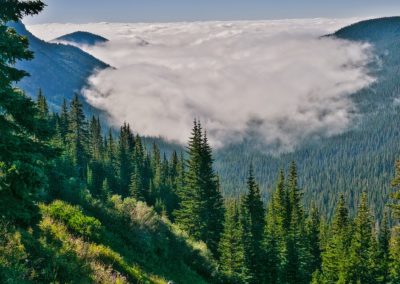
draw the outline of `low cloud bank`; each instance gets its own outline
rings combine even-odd
[[[211,141],[217,147],[233,141],[239,141],[250,132],[259,135],[266,144],[279,145],[280,150],[288,151],[305,139],[317,136],[328,136],[340,133],[348,128],[357,112],[350,98],[351,94],[369,85],[374,80],[367,73],[366,66],[371,58],[371,48],[367,45],[330,38],[319,37],[344,24],[340,21],[316,20],[293,20],[289,21],[186,23],[164,24],[91,24],[81,27],[111,39],[107,44],[91,47],[82,47],[88,52],[117,68],[102,71],[89,78],[89,88],[83,91],[89,103],[109,112],[116,126],[127,120],[140,134],[164,137],[186,143],[194,118],[200,119],[207,130]]]

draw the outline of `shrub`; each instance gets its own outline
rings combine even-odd
[[[59,200],[55,201],[48,206],[41,206],[42,210],[51,217],[62,222],[66,224],[71,231],[84,237],[93,238],[99,238],[102,231],[102,227],[100,221],[93,217],[85,216],[81,208],[77,206],[73,206]]]

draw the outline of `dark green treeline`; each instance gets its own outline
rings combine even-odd
[[[383,219],[377,221],[371,213],[365,193],[361,196],[356,216],[350,217],[347,202],[344,197],[340,196],[332,222],[328,223],[313,203],[307,211],[302,204],[302,194],[297,181],[296,165],[292,163],[286,176],[283,170],[279,172],[274,193],[265,210],[261,200],[259,189],[254,180],[253,170],[250,169],[247,185],[249,192],[239,200],[226,200],[225,225],[220,244],[220,263],[222,271],[229,277],[231,283],[400,283],[400,266],[399,262],[400,250],[400,226],[389,226],[389,212],[393,213],[392,220],[393,224],[398,224],[400,214],[400,164],[397,165],[397,175],[392,184],[396,187]]]

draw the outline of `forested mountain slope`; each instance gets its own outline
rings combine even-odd
[[[75,92],[79,92],[85,86],[87,79],[95,70],[109,67],[108,65],[78,48],[73,46],[46,42],[39,39],[30,33],[21,22],[9,25],[16,29],[18,33],[28,37],[30,45],[30,49],[34,52],[35,58],[31,61],[24,61],[18,62],[17,67],[27,71],[31,76],[23,79],[18,85],[29,95],[35,98],[40,88],[47,97],[50,107],[55,110],[59,110],[65,98],[70,100]]]
[[[311,200],[315,200],[322,211],[332,215],[332,205],[336,204],[339,191],[343,193],[350,202],[353,210],[362,191],[366,191],[376,213],[380,214],[390,188],[388,178],[393,176],[393,164],[400,154],[399,140],[400,136],[400,130],[398,126],[400,121],[399,93],[400,87],[400,17],[393,17],[365,21],[343,28],[332,36],[349,40],[366,42],[372,45],[376,59],[370,67],[373,75],[377,78],[376,82],[369,87],[351,96],[360,114],[359,118],[346,133],[301,145],[292,153],[284,154],[277,157],[263,151],[263,145],[252,137],[248,137],[243,143],[230,145],[216,152],[216,168],[220,175],[224,190],[227,195],[233,195],[243,190],[243,181],[246,175],[246,167],[252,160],[257,179],[261,181],[264,194],[266,198],[270,195],[278,169],[293,159],[298,163],[301,178],[300,183],[303,189],[307,205]]]

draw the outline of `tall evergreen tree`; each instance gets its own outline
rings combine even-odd
[[[84,179],[87,166],[88,159],[87,155],[88,133],[87,124],[83,110],[83,106],[77,94],[75,94],[70,106],[70,110],[68,114],[68,133],[67,135],[68,151],[79,178]]]
[[[202,139],[201,134],[201,128],[195,120],[194,125],[188,145],[187,151],[189,158],[187,162],[187,171],[185,175],[185,188],[180,193],[180,206],[179,210],[175,211],[176,222],[193,237],[200,240],[205,230],[205,225],[201,219],[201,209],[203,206],[202,196],[200,195],[201,191],[200,178],[201,150],[201,143]]]
[[[39,115],[41,119],[47,119],[49,115],[49,111],[46,99],[44,95],[43,94],[41,89],[39,89],[39,91],[37,99],[37,104],[39,111]]]
[[[107,178],[108,184],[108,186],[113,193],[117,193],[119,191],[117,177],[117,171],[116,144],[111,127],[108,131],[107,137],[105,138],[104,147],[105,151],[104,156],[104,170],[106,174],[105,178]]]
[[[149,184],[150,176],[148,166],[146,165],[147,161],[146,156],[145,158],[144,150],[140,136],[136,134],[135,140],[135,144],[133,158],[133,170],[131,179],[130,190],[130,194],[137,199],[140,200],[150,202]]]
[[[360,283],[376,283],[373,272],[370,266],[373,247],[372,246],[372,238],[375,237],[372,233],[372,217],[369,211],[366,194],[365,191],[362,195],[354,225],[354,230],[352,236],[352,240],[349,252],[350,272],[349,279],[345,282]]]
[[[59,123],[61,138],[62,136],[62,141],[65,143],[68,131],[68,124],[69,126],[68,117],[68,111],[69,113],[67,102],[65,98],[64,97],[63,103],[61,107]]]
[[[239,215],[239,207],[236,201],[230,201],[227,206],[227,210],[225,216],[224,228],[219,246],[220,261],[221,267],[221,271],[228,276],[230,283],[244,283],[246,273],[245,269],[244,260],[244,253],[245,253],[242,240],[242,228]]]
[[[388,283],[390,279],[389,278],[389,253],[390,236],[391,236],[389,224],[388,211],[384,211],[384,216],[380,223],[379,231],[378,236],[378,254],[377,258],[379,259],[378,267],[377,282],[380,283]]]
[[[270,263],[271,266],[266,268],[267,272],[270,276],[269,276],[271,283],[284,283],[285,279],[285,275],[282,267],[286,261],[286,240],[288,228],[288,214],[287,210],[288,196],[285,184],[285,175],[283,170],[280,170],[278,176],[276,188],[268,207],[265,233],[266,237],[265,244],[266,242],[266,248],[268,259],[276,259],[277,261]]]
[[[345,200],[343,195],[340,195],[333,222],[330,232],[330,237],[325,248],[325,250],[322,254],[322,275],[323,283],[335,283],[339,280],[342,284],[349,276],[349,252],[351,239],[350,222],[348,210],[345,204]]]
[[[118,148],[118,165],[119,187],[119,193],[126,198],[129,194],[129,186],[131,182],[132,174],[132,157],[134,146],[134,136],[130,128],[129,124],[124,123],[124,124],[120,129],[119,141]]]
[[[103,141],[101,125],[100,120],[94,116],[92,116],[89,127],[89,146],[91,157],[91,159],[96,161],[100,161],[102,160],[103,148]]]
[[[243,220],[247,223],[242,224],[244,233],[245,243],[244,241],[245,251],[245,263],[247,271],[252,275],[251,283],[262,283],[264,276],[264,266],[265,254],[263,245],[265,222],[265,211],[259,187],[256,182],[253,173],[253,167],[250,166],[247,182],[247,193],[242,199],[243,215],[244,213]]]
[[[47,132],[38,127],[37,109],[34,102],[24,94],[22,90],[15,87],[15,83],[28,75],[25,71],[15,68],[15,62],[33,59],[33,53],[28,50],[28,42],[27,38],[19,35],[14,29],[7,26],[8,22],[21,20],[23,16],[38,14],[43,8],[45,4],[41,1],[34,1],[2,0],[0,14],[0,127],[1,131],[0,140],[0,207],[1,215],[9,221],[16,220],[27,223],[35,210],[34,202],[37,192],[46,185],[44,170],[45,161],[52,156],[50,147],[46,144],[48,139]]]
[[[171,158],[171,161],[169,169],[169,173],[170,191],[167,206],[168,215],[172,220],[173,222],[173,212],[179,208],[179,199],[178,195],[181,188],[180,187],[180,169],[182,166],[180,165],[180,161],[178,155],[176,151],[174,151]]]
[[[306,245],[304,235],[304,214],[301,202],[301,194],[298,185],[297,168],[295,162],[291,162],[289,169],[289,173],[287,189],[287,217],[289,221],[288,224],[286,240],[286,250],[285,263],[283,267],[284,274],[286,277],[286,283],[302,283],[306,282],[305,277],[306,267],[304,267],[306,254]]]
[[[208,142],[207,135],[205,131],[201,143],[201,152],[200,175],[200,183],[202,192],[201,193],[202,199],[206,201],[203,208],[201,209],[204,221],[206,225],[202,238],[214,254],[218,254],[218,246],[223,229],[224,213],[225,212],[222,194],[220,188],[219,180],[213,169],[213,163],[212,150]]]
[[[400,283],[400,225],[398,225],[393,228],[392,236],[390,242],[390,279],[392,283]],[[390,205],[393,211],[394,218],[396,219],[397,223],[400,221],[400,161],[396,161],[396,168],[395,177],[392,182],[394,190],[391,196],[392,201]]]
[[[180,193],[180,208],[175,211],[176,220],[180,225],[184,229],[192,236],[197,239],[202,240],[206,243],[214,254],[217,254],[217,250],[220,236],[222,232],[224,213],[223,203],[218,181],[212,167],[213,160],[211,150],[206,137],[203,133],[200,123],[195,121],[188,147],[188,152],[187,171],[185,174],[185,187]]]
[[[320,215],[315,203],[313,203],[310,210],[308,218],[306,222],[306,244],[307,250],[306,273],[306,281],[310,283],[311,276],[316,270],[320,270],[321,266],[321,252],[322,254],[321,247],[321,222]]]

